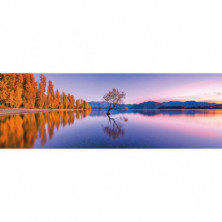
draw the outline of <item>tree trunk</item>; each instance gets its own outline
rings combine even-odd
[[[111,107],[110,109],[110,106],[107,112],[107,116],[110,116]]]

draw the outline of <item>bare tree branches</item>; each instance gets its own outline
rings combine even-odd
[[[109,106],[107,113],[107,115],[110,115],[110,111],[117,108],[120,103],[121,105],[124,101],[126,95],[124,91],[120,92],[118,89],[114,88],[112,90],[107,93],[103,96],[103,100],[107,102],[108,104],[108,108]]]

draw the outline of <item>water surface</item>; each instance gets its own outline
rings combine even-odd
[[[222,110],[130,110],[127,112],[115,112],[108,118],[105,111],[93,110],[88,110],[84,111],[66,111],[56,112],[34,113],[19,115],[0,116],[0,148],[222,148]]]

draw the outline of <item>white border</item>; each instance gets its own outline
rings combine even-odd
[[[65,73],[214,73],[222,73],[222,28],[221,0],[188,0],[184,1],[172,0],[139,0],[135,1],[117,0],[110,1],[98,0],[46,0],[0,0],[0,72]],[[25,222],[94,221],[98,222],[147,221],[155,222],[160,221],[182,222],[193,221],[211,221],[218,222],[222,220],[221,208],[222,196],[222,150],[0,150],[0,221],[12,222],[17,221]]]

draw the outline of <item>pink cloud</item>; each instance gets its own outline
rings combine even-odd
[[[187,100],[208,101],[219,101],[221,102],[218,97],[222,95],[222,93],[218,92],[215,95],[215,88],[219,86],[222,86],[222,81],[202,81],[200,82],[196,82],[179,86],[175,86],[177,87],[164,91],[160,92],[154,97],[145,97],[132,100],[132,103],[139,103],[149,101],[153,101],[162,102],[172,100],[178,100],[183,101]]]

